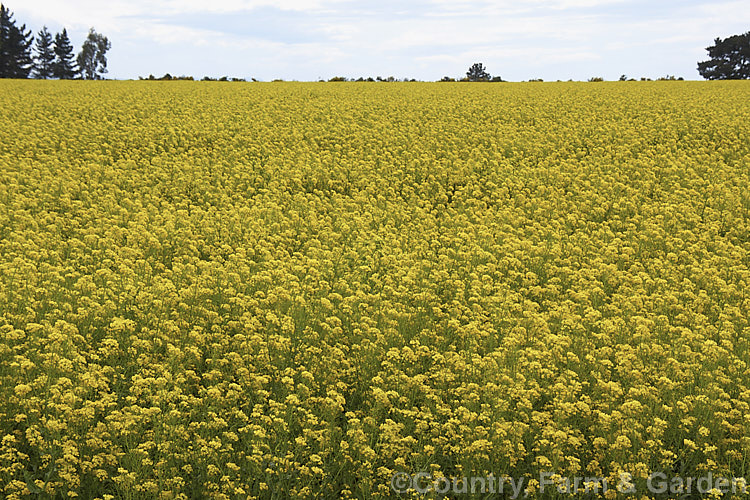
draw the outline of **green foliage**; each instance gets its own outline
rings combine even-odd
[[[473,82],[484,81],[488,81],[491,79],[491,75],[486,71],[486,69],[482,63],[474,63],[469,69],[466,74],[467,80]]]
[[[82,49],[77,58],[77,62],[83,77],[87,79],[101,79],[103,74],[107,72],[107,64],[106,53],[111,47],[111,43],[108,38],[98,33],[92,27],[87,37],[83,44]]]
[[[56,34],[54,46],[55,60],[53,67],[53,77],[61,79],[72,79],[77,75],[78,71],[74,62],[73,47],[68,37],[65,27],[61,33]]]
[[[71,43],[65,28],[53,38],[45,25],[38,33],[32,59],[31,46],[34,41],[31,31],[26,31],[26,25],[17,26],[11,11],[0,3],[0,78],[28,78],[32,72],[35,78],[46,79],[52,77],[60,79],[74,79],[80,70],[82,76],[88,79],[99,79],[107,70],[106,52],[112,47],[107,38],[95,32],[92,27],[77,59],[78,67]]]
[[[36,39],[35,48],[34,74],[36,78],[47,79],[53,77],[53,68],[55,60],[55,54],[53,48],[53,39],[46,26],[38,32]]]
[[[740,35],[736,35],[723,39],[717,37],[713,45],[706,48],[711,59],[698,63],[698,70],[702,77],[709,80],[744,79],[750,79],[750,31]]]
[[[13,13],[8,9],[4,5],[0,4],[0,78],[28,78],[31,70],[32,64],[30,49],[33,39],[30,31],[27,32],[25,24],[18,27],[13,17]]]
[[[657,81],[682,81],[685,79],[682,77],[676,77],[673,75],[666,75],[665,77],[661,77],[657,78]]]
[[[217,79],[209,76],[204,76],[201,81],[209,82],[213,82],[217,81],[222,82],[246,82],[247,80],[243,78],[223,76]],[[192,77],[172,77],[173,80],[192,80]],[[252,79],[252,81],[257,81],[256,79]]]

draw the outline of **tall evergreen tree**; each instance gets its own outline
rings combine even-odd
[[[69,39],[65,27],[63,31],[55,35],[54,52],[56,57],[53,66],[53,77],[61,79],[71,79],[75,77],[78,71],[75,66],[73,48]]]
[[[53,48],[53,38],[45,25],[42,30],[38,32],[36,39],[35,48],[34,74],[36,78],[47,79],[53,76],[53,67],[55,60],[55,54]]]
[[[16,22],[13,18],[13,13],[0,4],[0,78],[28,78],[32,65],[30,49],[33,39],[30,31],[26,31],[25,24],[20,27],[16,26]]]
[[[106,52],[112,47],[107,37],[95,32],[91,27],[87,38],[83,44],[81,52],[78,54],[77,61],[82,76],[87,79],[101,79],[103,74],[107,72],[107,65]]]

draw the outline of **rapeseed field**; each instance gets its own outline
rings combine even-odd
[[[394,473],[423,473],[427,483],[470,476],[525,477],[527,498],[577,495],[540,491],[539,471],[552,471],[554,480],[577,476],[622,478],[642,487],[649,475],[750,477],[750,86],[747,82],[640,82],[506,84],[372,83],[271,83],[0,81],[0,495],[6,498],[192,499],[424,497],[417,489],[395,490]],[[589,497],[644,497],[609,489]]]

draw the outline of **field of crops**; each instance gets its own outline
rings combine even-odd
[[[6,498],[374,498],[399,496],[390,483],[395,472],[427,472],[430,480],[489,474],[528,478],[529,499],[538,495],[538,472],[618,478],[625,471],[638,486],[654,471],[692,476],[750,477],[750,82],[641,82],[520,84],[95,82],[0,81],[0,495]]]

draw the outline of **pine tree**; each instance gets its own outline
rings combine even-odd
[[[53,48],[53,40],[45,25],[42,30],[37,34],[35,46],[35,51],[34,74],[36,78],[47,79],[53,76],[53,68],[55,61],[55,54]]]
[[[742,79],[750,79],[750,31],[743,34],[731,36],[725,39],[716,38],[714,45],[706,48],[711,59],[698,63],[698,70],[702,77],[711,80]]]
[[[19,28],[13,18],[13,13],[0,4],[0,78],[28,78],[32,65],[32,61],[30,51],[30,47],[33,41],[33,37],[30,31],[27,32],[25,24]]]
[[[53,77],[61,79],[73,79],[79,71],[75,68],[73,48],[67,35],[66,28],[62,32],[55,35],[54,52],[56,57],[53,66]]]

